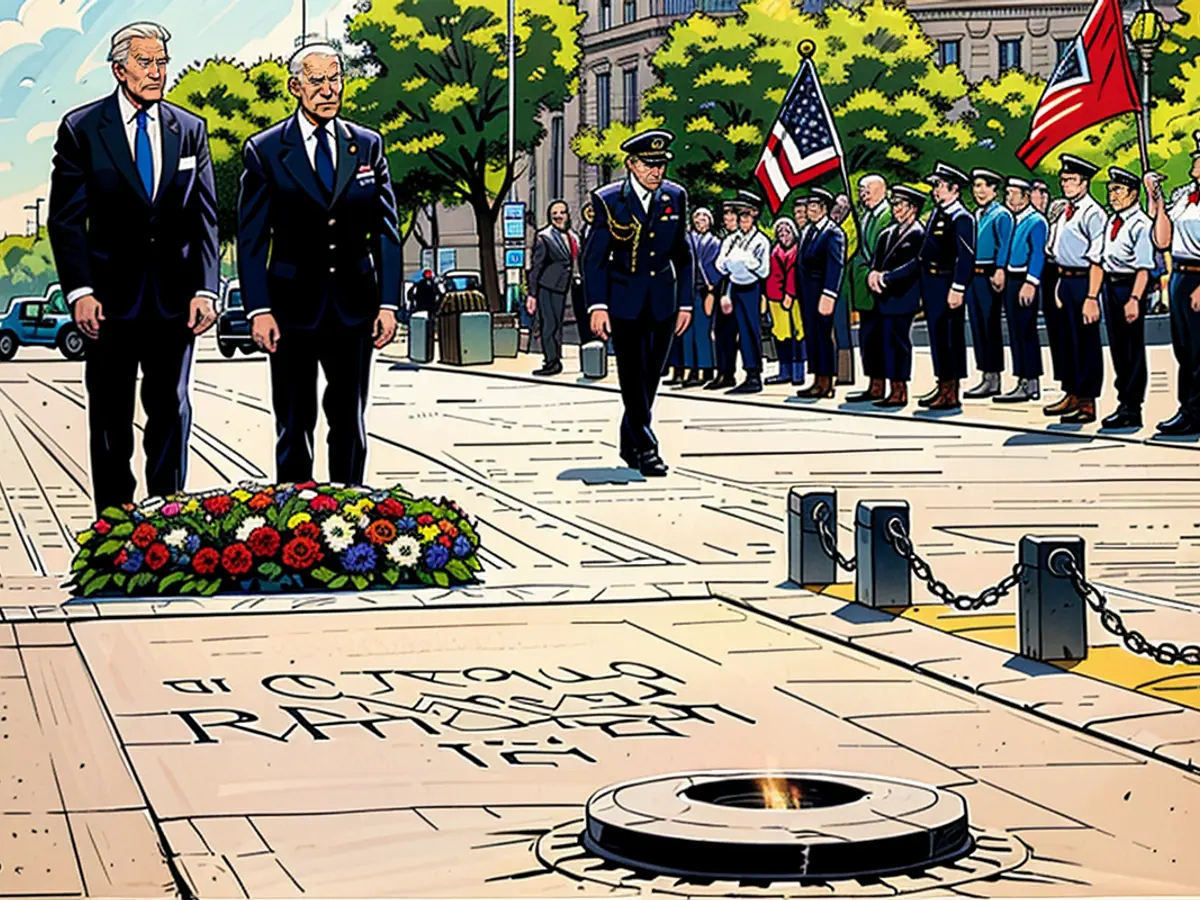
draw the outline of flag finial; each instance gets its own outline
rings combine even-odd
[[[805,59],[811,58],[815,53],[816,47],[815,42],[809,39],[805,39],[798,44],[798,51],[801,57]]]

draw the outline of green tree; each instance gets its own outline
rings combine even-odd
[[[351,41],[367,49],[379,72],[352,99],[362,121],[382,131],[397,191],[411,211],[435,199],[450,204],[467,204],[474,214],[485,291],[494,310],[501,302],[496,254],[496,222],[515,173],[507,157],[507,65],[505,0],[388,0],[352,17],[347,26]],[[580,57],[579,32],[583,19],[572,0],[545,0],[537,5],[519,5],[516,20],[516,148],[519,153],[531,152],[545,136],[537,114],[560,108],[577,90]]]
[[[0,240],[0,307],[13,296],[42,295],[46,287],[57,280],[56,268],[45,228],[41,228],[38,237],[19,235],[10,235]]]
[[[974,144],[971,126],[952,117],[951,109],[967,92],[967,83],[958,67],[939,68],[932,63],[935,48],[905,8],[885,0],[870,0],[854,8],[833,4],[822,13],[807,13],[777,0],[752,0],[737,15],[719,20],[699,13],[674,26],[651,62],[660,83],[644,95],[644,116],[635,127],[665,126],[678,135],[673,171],[702,199],[755,184],[754,170],[768,134],[799,65],[798,44],[806,38],[816,42],[815,64],[842,138],[850,174],[875,171],[900,181],[922,177],[933,160],[954,158]],[[574,150],[588,162],[613,166],[623,159],[618,146],[635,128],[616,123],[602,133],[584,129],[573,141]]]

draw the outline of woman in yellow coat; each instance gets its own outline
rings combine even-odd
[[[805,365],[806,355],[803,341],[804,333],[797,296],[798,289],[797,268],[799,259],[798,228],[792,219],[784,217],[776,220],[774,226],[775,239],[770,256],[770,269],[766,284],[765,296],[779,363],[779,374],[766,380],[766,384],[803,384],[805,380]]]

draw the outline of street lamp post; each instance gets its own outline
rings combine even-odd
[[[1141,92],[1142,113],[1138,118],[1138,132],[1143,174],[1150,171],[1148,146],[1152,136],[1150,115],[1151,99],[1151,65],[1153,57],[1162,43],[1164,36],[1164,22],[1162,14],[1152,6],[1151,0],[1142,0],[1141,6],[1131,22],[1128,31],[1130,42],[1139,56],[1142,79]]]
[[[515,166],[515,89],[516,85],[515,70],[515,0],[508,0],[507,9],[507,123],[508,129],[507,164],[511,173]],[[517,198],[515,178],[510,182],[509,201],[514,203]]]

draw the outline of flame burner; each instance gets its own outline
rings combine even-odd
[[[965,801],[956,794],[913,782],[871,776],[816,772],[700,772],[665,776],[617,785],[598,792],[587,803],[583,844],[588,851],[625,867],[677,877],[750,880],[824,880],[870,877],[918,870],[966,856],[973,848]]]

